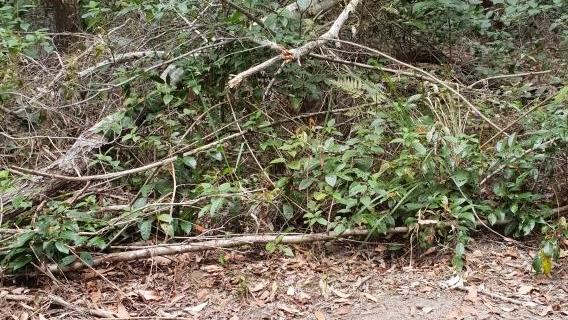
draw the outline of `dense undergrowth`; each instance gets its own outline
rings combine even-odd
[[[117,115],[98,129],[109,141],[94,152],[83,175],[119,172],[181,154],[174,162],[111,179],[69,183],[41,198],[12,197],[1,204],[0,253],[4,267],[14,270],[45,260],[66,265],[79,258],[88,263],[94,253],[112,250],[115,245],[143,240],[174,242],[196,235],[222,236],[241,233],[342,231],[363,226],[379,236],[395,226],[408,226],[410,239],[425,249],[444,241],[456,244],[453,264],[460,270],[471,231],[488,228],[507,236],[522,237],[539,232],[544,235],[542,249],[535,255],[534,268],[548,274],[568,235],[563,207],[568,203],[568,85],[567,80],[568,8],[564,1],[509,0],[493,2],[492,8],[466,1],[364,1],[340,34],[341,39],[363,44],[357,47],[345,42],[331,43],[297,62],[284,63],[248,79],[236,89],[227,89],[227,81],[234,75],[275,55],[274,50],[259,45],[259,39],[268,39],[286,47],[296,47],[323,34],[341,10],[342,3],[313,17],[308,10],[310,3],[298,0],[299,11],[293,14],[274,1],[234,1],[240,8],[196,1],[82,1],[85,33],[75,37],[68,49],[57,48],[57,36],[42,25],[43,8],[32,1],[7,1],[0,10],[0,103],[1,149],[0,193],[6,193],[30,177],[10,167],[43,168],[65,153],[77,136],[111,113]],[[103,60],[136,51],[153,53],[103,66],[82,76],[81,72]],[[379,50],[429,72],[426,76],[364,47]],[[287,246],[269,244],[267,249],[293,255]],[[471,108],[472,104],[503,131],[499,132]],[[201,46],[199,53],[183,54]]]

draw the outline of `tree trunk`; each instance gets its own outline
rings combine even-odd
[[[71,32],[71,33],[81,31],[80,5],[78,0],[50,0],[51,5],[53,9],[55,22],[56,32],[60,33]]]

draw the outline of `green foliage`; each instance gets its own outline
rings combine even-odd
[[[83,103],[93,102],[96,110],[118,95],[114,104],[124,109],[99,130],[113,144],[96,152],[89,163],[89,173],[121,171],[177,155],[173,163],[110,181],[114,191],[78,199],[65,193],[55,195],[36,213],[35,200],[16,196],[5,209],[18,209],[22,216],[3,222],[3,227],[21,230],[13,237],[2,239],[2,264],[15,271],[41,259],[66,265],[78,260],[91,261],[88,251],[104,250],[114,243],[141,239],[165,241],[206,231],[236,233],[270,230],[332,231],[339,235],[350,228],[363,227],[382,235],[394,227],[406,225],[422,249],[443,240],[455,245],[452,263],[458,271],[464,267],[469,236],[481,221],[511,236],[522,237],[541,229],[546,238],[534,262],[535,270],[549,274],[559,251],[559,240],[566,236],[566,221],[553,223],[542,180],[555,172],[550,159],[565,156],[568,140],[567,87],[561,78],[545,86],[556,94],[547,100],[537,84],[516,84],[488,92],[455,87],[500,124],[509,122],[501,118],[540,103],[539,107],[521,119],[514,130],[497,137],[491,145],[481,148],[489,137],[484,123],[466,110],[462,99],[432,84],[401,75],[391,76],[372,70],[344,69],[310,58],[269,69],[231,92],[225,86],[230,76],[276,54],[247,41],[263,37],[292,48],[318,36],[329,26],[304,15],[286,12],[277,1],[236,1],[266,25],[262,27],[238,10],[191,1],[82,1],[82,13],[89,31],[106,40],[98,53],[119,50],[103,31],[131,19],[144,26],[160,28],[160,37],[149,40],[148,47],[164,49],[169,57],[177,57],[196,47],[197,40],[212,43],[219,37],[239,40],[175,60],[170,66],[184,71],[178,84],[162,76],[160,68],[147,69],[140,60],[98,70],[91,84],[80,83],[70,75],[61,91],[73,95],[79,90],[105,93],[88,97]],[[559,38],[566,36],[566,4],[559,1],[512,0],[494,1],[495,7],[483,9],[480,3],[454,0],[430,0],[422,1],[395,1],[386,10],[393,21],[408,29],[411,38],[425,39],[442,51],[465,44],[476,62],[468,76],[452,75],[460,80],[520,68],[519,56],[527,57],[539,44],[529,36],[546,17],[549,32]],[[29,7],[7,4],[0,13],[0,57],[18,57],[42,46],[46,38],[41,30],[28,37],[30,28],[22,17]],[[208,25],[200,35],[186,30],[167,31],[172,21],[180,22],[180,17]],[[269,253],[294,254],[279,238],[264,247]],[[185,153],[246,129],[248,133],[197,152]],[[15,179],[6,171],[0,171],[0,193],[11,188]],[[19,85],[12,71],[3,71],[3,84]],[[381,66],[386,62],[373,57],[365,63]],[[106,75],[108,81],[102,89],[94,88]],[[345,57],[364,62],[359,52]],[[124,198],[107,196],[119,189]],[[116,202],[124,206],[108,213]],[[433,66],[436,75],[447,70]],[[114,87],[111,95],[106,93],[106,85]],[[16,59],[7,66],[17,69]],[[297,1],[305,9],[307,1]],[[365,27],[362,22],[351,30]],[[531,43],[520,49],[518,43]],[[349,50],[342,47],[335,54]]]

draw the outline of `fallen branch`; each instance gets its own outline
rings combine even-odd
[[[485,289],[480,288],[476,288],[474,287],[473,289],[478,292],[492,298],[504,301],[510,303],[522,306],[529,307],[534,307],[538,306],[538,304],[532,301],[525,301],[511,298],[498,294],[492,292]],[[455,289],[462,291],[468,292],[472,288],[463,286],[457,286],[459,287],[455,287]]]
[[[486,83],[490,80],[502,79],[507,78],[522,77],[549,73],[552,71],[550,70],[547,70],[543,71],[529,72],[513,74],[501,75],[494,76],[482,79],[475,82],[468,86],[470,89],[481,83]]]
[[[228,88],[235,88],[245,79],[261,71],[266,69],[276,63],[283,60],[287,62],[298,60],[313,50],[321,46],[329,41],[338,37],[339,32],[351,13],[356,9],[361,0],[351,0],[334,22],[328,31],[316,39],[317,40],[310,41],[297,48],[288,50],[282,50],[280,55],[273,57],[234,76],[228,83]]]
[[[5,206],[10,203],[17,196],[27,199],[40,199],[43,195],[48,195],[64,186],[66,182],[55,177],[59,175],[79,174],[85,170],[89,161],[91,153],[96,149],[108,143],[108,141],[100,131],[105,126],[110,123],[116,122],[122,114],[121,110],[104,118],[81,134],[65,154],[43,169],[36,171],[36,176],[29,178],[22,178],[16,181],[14,186],[6,192],[0,193],[0,202]],[[19,171],[23,172],[27,169],[19,170],[17,168],[10,171],[17,173]]]
[[[84,308],[69,302],[65,301],[65,299],[53,294],[47,294],[45,298],[46,298],[52,303],[58,306],[66,308],[70,310],[78,312],[82,314],[87,314],[93,316],[105,318],[115,318],[115,314],[111,312],[105,310]],[[0,295],[0,299],[4,299],[8,301],[27,302],[27,303],[38,302],[39,295],[22,295],[7,294],[3,295]]]
[[[97,64],[79,72],[78,75],[79,78],[85,77],[91,74],[97,70],[106,66],[122,62],[133,59],[138,59],[148,57],[157,57],[161,58],[165,56],[165,51],[157,51],[152,50],[148,51],[144,51],[132,52],[122,54],[118,54],[111,58],[103,61]]]
[[[190,252],[221,248],[231,248],[245,245],[264,244],[277,241],[282,244],[291,244],[313,242],[324,241],[354,236],[365,236],[369,234],[369,231],[364,229],[358,229],[354,230],[348,230],[340,234],[332,233],[323,233],[296,235],[261,235],[239,236],[233,238],[212,240],[188,244],[170,245],[166,246],[162,245],[129,251],[123,252],[113,253],[93,259],[92,267],[108,263],[112,263],[145,259],[157,256],[161,256],[179,254]],[[49,265],[48,268],[50,272],[63,272],[77,270],[85,268],[85,264],[81,262],[76,262],[68,266],[62,267],[55,264]],[[388,230],[387,234],[394,234],[407,233],[410,229],[406,227],[396,227]]]

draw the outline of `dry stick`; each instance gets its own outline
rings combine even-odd
[[[143,51],[133,52],[118,54],[113,57],[103,61],[97,64],[79,72],[77,76],[81,78],[91,74],[97,70],[103,67],[114,64],[133,59],[138,59],[146,57],[157,57],[161,58],[165,56],[165,51],[160,51],[151,50],[147,51]]]
[[[57,174],[53,174],[19,167],[17,166],[10,166],[8,169],[13,172],[21,172],[38,176],[41,176],[53,178],[70,181],[83,181],[100,180],[111,179],[125,176],[136,173],[141,172],[167,164],[169,164],[177,160],[179,156],[175,155],[156,162],[154,162],[144,166],[122,171],[105,174],[88,176],[69,176]],[[234,133],[218,140],[186,152],[181,155],[184,156],[188,156],[196,154],[205,150],[208,150],[234,138],[239,137],[250,131],[251,130],[245,130],[245,131]]]
[[[48,294],[47,297],[54,303],[58,305],[83,314],[89,314],[93,316],[101,317],[106,318],[114,318],[115,314],[105,310],[95,309],[91,309],[80,307],[76,305],[66,301],[62,298],[53,294]]]
[[[84,176],[69,176],[58,174],[45,172],[31,169],[23,168],[16,166],[9,166],[8,170],[19,175],[23,173],[28,174],[70,181],[86,181],[112,179],[121,177],[159,167],[173,162],[178,159],[178,155],[175,153],[171,156],[144,166],[122,171],[121,171],[98,175]],[[206,150],[213,148],[228,141],[241,136],[252,131],[251,129],[243,129],[242,131],[229,135],[205,145],[179,154],[186,156],[194,155]],[[261,129],[265,128],[289,121],[309,117],[327,112],[326,110],[321,112],[315,112],[304,114],[291,118],[259,126],[257,129]],[[332,113],[339,113],[358,109],[363,106],[354,106],[356,107],[351,107],[333,110]]]
[[[66,301],[62,298],[56,295],[52,294],[47,294],[46,298],[47,297],[52,303],[83,314],[87,314],[98,317],[109,318],[115,318],[115,314],[105,310],[95,309],[89,309],[81,307]],[[5,299],[9,301],[16,301],[27,302],[29,303],[38,301],[38,296],[24,295],[18,295],[9,294],[5,295],[0,295],[0,299]]]
[[[334,41],[347,44],[353,46],[369,51],[379,56],[383,57],[392,61],[396,63],[418,72],[432,79],[437,83],[444,87],[461,99],[471,110],[486,122],[494,128],[499,131],[503,131],[500,127],[495,124],[488,118],[476,107],[467,99],[460,93],[449,85],[432,74],[422,69],[401,61],[387,54],[375,49],[371,48],[367,46],[356,43],[350,41],[335,39]],[[503,132],[504,134],[508,136],[507,132]]]
[[[500,136],[503,132],[507,130],[511,127],[516,124],[525,117],[540,107],[541,107],[547,102],[554,97],[554,95],[550,95],[550,96],[546,98],[542,101],[531,108],[524,113],[515,120],[502,129],[485,142],[480,146],[480,149],[482,149],[488,144],[496,138]]]
[[[190,252],[221,248],[229,248],[254,244],[265,244],[271,242],[278,241],[283,244],[291,244],[332,240],[338,238],[353,236],[366,236],[370,232],[361,228],[356,230],[348,230],[340,234],[332,233],[321,233],[301,235],[253,235],[206,241],[194,243],[168,246],[156,246],[148,248],[116,253],[112,253],[92,260],[92,267],[107,263],[111,263],[144,259],[159,256],[179,254]],[[86,267],[82,262],[76,262],[68,266],[62,267],[55,264],[49,265],[48,269],[53,272],[78,270]],[[386,232],[390,234],[404,233],[408,232],[409,228],[405,227],[395,227]]]
[[[471,89],[474,88],[477,84],[489,81],[490,80],[501,79],[505,78],[522,77],[528,76],[535,75],[550,73],[552,71],[550,70],[545,70],[543,71],[529,72],[513,74],[503,75],[494,76],[482,79],[475,82],[467,87]]]
[[[287,62],[299,59],[313,50],[321,46],[331,40],[338,37],[339,32],[351,13],[356,9],[361,0],[351,0],[334,22],[329,30],[315,40],[309,42],[297,48],[288,50],[283,50],[280,55],[273,57],[234,76],[228,83],[228,88],[235,88],[245,79],[271,66],[277,62],[283,60]]]
[[[436,82],[435,79],[418,74],[402,70],[398,70],[384,67],[374,66],[362,63],[345,60],[325,56],[320,54],[310,53],[309,56],[317,59],[343,64],[350,65],[367,69],[388,72],[397,75],[403,75],[420,79],[432,82]]]
[[[485,289],[477,288],[475,288],[476,291],[490,297],[497,299],[514,304],[515,304],[528,307],[535,307],[538,305],[534,302],[530,301],[523,301],[503,296],[489,291]],[[455,289],[467,292],[469,292],[469,288],[467,287],[456,287]]]

